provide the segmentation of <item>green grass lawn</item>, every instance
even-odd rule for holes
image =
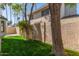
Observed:
[[[2,48],[1,55],[6,56],[47,56],[52,55],[54,54],[50,54],[51,52],[52,46],[48,44],[44,43],[40,41],[32,40],[24,40],[24,38],[20,36],[6,36],[8,37],[3,37],[2,40]],[[79,56],[79,52],[70,50],[69,49],[65,49],[65,55],[72,56]]]
[[[65,52],[67,56],[79,56],[79,52],[78,51],[74,51],[69,49],[65,49]]]
[[[9,37],[4,37],[2,40],[2,53],[1,51],[2,55],[6,55],[9,56],[7,55],[12,56],[45,56],[50,54],[51,50],[51,45],[40,42],[42,41],[30,40],[25,40],[20,36],[13,36]]]
[[[19,40],[23,40],[25,39],[21,36],[4,36],[3,39],[15,39]]]

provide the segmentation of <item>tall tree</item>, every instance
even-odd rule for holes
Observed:
[[[4,4],[0,3],[0,15],[2,15],[2,10],[4,10],[5,9]]]
[[[1,9],[6,11],[6,17],[8,20],[8,14],[7,7],[7,3],[1,3],[0,6]]]
[[[32,17],[32,13],[35,3],[32,3],[32,5],[29,17],[29,23],[30,25],[30,21]]]
[[[26,6],[27,5],[27,3],[23,3],[21,7],[22,7],[22,11],[21,12],[22,12],[22,19],[25,20],[25,12],[27,14],[25,10],[27,9],[27,6]],[[25,4],[26,4],[26,5]],[[26,7],[25,6],[26,6]],[[25,9],[26,8],[26,9]]]
[[[52,38],[54,50],[54,54],[59,56],[60,54],[60,56],[64,55],[64,50],[62,40],[61,34],[61,30],[60,17],[60,12],[61,4],[59,3],[49,3],[49,8],[51,16],[51,26],[52,34]]]
[[[8,20],[8,11],[7,7],[8,7],[7,3],[4,4],[6,11],[6,17]]]
[[[18,20],[19,15],[22,9],[21,4],[17,4],[16,3],[12,4],[12,9],[14,12],[14,17],[15,17],[14,21]]]
[[[25,10],[24,17],[26,19],[23,19],[27,22],[26,23],[28,23],[27,20],[27,3],[25,3],[24,6],[24,12]],[[26,37],[27,38],[29,39],[30,37],[29,31],[29,27],[27,27],[27,24],[25,25]]]
[[[60,17],[60,12],[61,4],[59,3],[50,3],[49,6],[49,8],[51,16],[51,25],[52,35],[52,39],[54,50],[54,54],[57,55],[64,55],[64,50],[62,41],[61,30]],[[64,4],[66,5],[70,8],[75,8],[73,7],[77,5],[74,3],[69,4],[71,3],[69,3]]]
[[[12,23],[12,3],[10,3],[8,4],[10,11],[10,26]]]
[[[24,16],[25,14],[25,20],[28,24],[29,26],[30,24],[30,22],[32,15],[33,8],[34,4],[32,4],[31,11],[30,12],[29,21],[27,21],[27,3],[25,3],[25,8],[24,6],[25,12]],[[26,28],[25,31],[26,29],[27,38],[30,38],[30,28],[28,26],[28,29],[26,25],[25,27]]]
[[[25,19],[27,23],[27,3],[25,3]]]

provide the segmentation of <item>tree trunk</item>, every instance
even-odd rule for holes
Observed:
[[[23,3],[22,6],[23,7],[22,10],[22,18],[24,22],[25,19],[25,11],[26,13],[25,8],[25,3]]]
[[[25,3],[25,19],[27,23],[27,3]]]
[[[26,31],[26,35],[28,36],[25,36],[29,39],[30,39],[29,28],[27,28],[27,25],[26,23],[26,25],[25,27],[26,27],[25,29]],[[27,24],[27,7],[27,3],[25,3],[25,20],[26,22]]]
[[[17,16],[14,12],[14,27],[16,23],[16,16]]]
[[[30,39],[30,35],[29,32],[30,30],[25,26],[26,38],[27,40],[27,38]]]
[[[32,13],[34,5],[34,3],[32,3],[31,11],[30,14],[29,19],[29,23],[30,25],[30,21],[32,17]]]
[[[12,23],[12,16],[11,5],[10,8],[10,20]]]
[[[8,20],[8,14],[7,7],[7,3],[5,4],[6,10],[6,17]]]
[[[32,15],[33,8],[34,4],[32,4],[31,11],[29,18],[28,24],[30,25],[30,22]],[[27,8],[27,3],[25,3],[25,19],[27,22],[27,17],[26,12],[27,10],[26,6]],[[27,35],[30,40],[30,28],[29,28],[25,30],[27,30]]]
[[[46,40],[46,23],[44,21],[44,43]]]
[[[59,3],[50,3],[49,6],[49,8],[51,16],[51,25],[52,35],[52,39],[54,50],[54,54],[58,56],[60,56],[64,55],[64,50],[62,41],[61,30],[60,17],[60,12],[61,4]]]

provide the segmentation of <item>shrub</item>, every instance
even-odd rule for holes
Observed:
[[[3,38],[2,41],[3,41],[2,44],[2,53],[7,53],[6,55],[7,55],[11,56],[9,55],[16,56],[21,56],[19,55],[24,56],[45,56],[50,54],[51,50],[52,46],[51,48],[51,45],[44,43],[40,41],[34,40],[28,40],[24,41],[26,40],[20,40],[12,39],[8,38],[10,39],[6,38],[8,39]],[[5,54],[3,54],[3,55],[4,55]]]
[[[52,46],[48,44],[44,43],[40,41],[34,40],[24,40],[22,37],[18,36],[13,36],[9,37],[10,36],[2,38],[2,53],[5,53],[2,55],[16,56],[46,56],[50,55],[52,56],[54,55],[49,53],[51,53]],[[69,49],[65,49],[65,55],[72,56],[79,56],[79,52],[70,50]]]

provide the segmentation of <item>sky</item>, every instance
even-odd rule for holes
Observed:
[[[79,4],[77,4],[77,14],[79,14]]]
[[[36,10],[40,8],[46,4],[42,3],[37,3],[35,7],[34,5],[34,10]],[[28,14],[30,12],[31,8],[31,4],[28,4],[27,8]],[[8,12],[7,11],[8,15],[8,20],[10,20],[10,12],[9,8],[7,8]],[[13,23],[16,22],[17,22],[17,19],[16,21],[13,15],[12,14],[12,19]],[[77,14],[79,14],[79,4],[77,4]],[[4,17],[6,17],[6,11],[4,10],[2,14],[3,14]],[[21,17],[20,21],[22,19]],[[15,21],[14,22],[14,20],[15,20]]]
[[[38,3],[34,6],[33,10],[37,10],[38,9],[44,5],[46,4],[42,3]],[[28,14],[30,12],[31,8],[31,4],[28,4],[27,8]],[[9,8],[7,8],[8,12],[7,11],[8,15],[8,20],[10,21],[10,12]],[[5,17],[7,17],[6,14],[6,10],[3,10],[2,15]],[[17,19],[16,21],[13,15],[12,16],[12,20],[13,24],[15,22],[17,22]],[[21,18],[20,21],[22,18],[21,16]]]

